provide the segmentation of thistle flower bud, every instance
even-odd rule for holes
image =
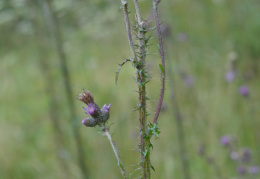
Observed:
[[[102,107],[101,112],[102,110],[102,114],[99,120],[104,123],[105,122],[109,119],[110,115],[109,113],[111,104],[107,105],[106,104]]]
[[[93,118],[86,118],[82,120],[82,124],[88,127],[95,127],[97,125],[97,121]]]
[[[94,103],[94,99],[92,93],[86,90],[83,91],[83,92],[79,94],[78,99],[88,105],[88,104],[93,103]]]

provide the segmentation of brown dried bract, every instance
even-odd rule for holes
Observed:
[[[83,91],[83,92],[79,94],[78,99],[88,105],[89,104],[94,102],[94,99],[92,93],[86,90]]]

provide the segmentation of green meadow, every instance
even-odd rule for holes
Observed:
[[[120,63],[132,56],[127,39],[120,0],[53,1],[53,5],[62,38],[62,47],[67,60],[68,73],[75,112],[75,117],[71,117],[71,103],[67,96],[64,75],[55,43],[55,37],[44,16],[40,1],[26,0],[1,0],[0,5],[0,149],[0,179],[79,179],[84,178],[77,158],[84,160],[88,179],[116,179],[121,177],[117,162],[108,140],[102,135],[98,127],[92,128],[86,127],[81,124],[82,119],[88,117],[82,108],[85,104],[76,99],[83,89],[91,91],[97,104],[101,107],[105,104],[111,104],[109,124],[110,129],[130,178],[140,178],[140,154],[138,150],[139,138],[139,126],[138,113],[135,109],[138,103],[137,83],[132,78],[136,76],[134,69],[130,63],[125,64],[121,70],[117,84],[115,84],[115,75]],[[163,38],[166,55],[166,75],[166,91],[162,111],[159,117],[158,124],[161,133],[158,139],[152,138],[153,148],[151,154],[151,162],[155,169],[152,173],[152,179],[260,179],[260,174],[247,170],[253,166],[260,166],[260,22],[260,0],[162,0],[159,6],[160,18],[165,29]],[[151,31],[151,46],[148,51],[147,60],[147,70],[152,78],[147,87],[149,121],[152,122],[160,91],[160,62],[155,31]],[[153,28],[152,2],[145,0],[140,0],[142,15]],[[174,111],[173,94],[178,104],[184,136],[180,137],[180,129]],[[75,129],[80,138],[84,156],[79,156],[75,134]],[[133,2],[129,0],[130,18],[132,25],[135,21],[135,11]],[[230,146],[223,146],[220,142],[221,136],[231,136]],[[243,149],[250,149],[250,155],[248,160],[239,159],[244,157]],[[231,69],[235,78],[227,82],[226,75]],[[249,90],[244,96],[239,89],[245,85]],[[183,168],[183,150],[188,164]],[[232,158],[231,151],[239,156],[236,159]],[[237,171],[240,166],[245,168],[245,172]],[[185,143],[184,151],[181,146],[181,142]],[[184,172],[188,172],[189,178],[185,177]]]

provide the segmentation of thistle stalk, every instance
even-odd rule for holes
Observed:
[[[147,43],[150,38],[146,38],[146,34],[148,30],[148,26],[142,18],[141,12],[138,0],[133,0],[135,6],[136,14],[135,12],[136,21],[136,25],[135,29],[137,32],[137,49],[133,48],[135,47],[133,43],[130,27],[130,24],[128,14],[128,4],[126,0],[121,0],[123,10],[124,14],[125,23],[128,40],[134,59],[125,60],[120,66],[116,74],[116,83],[117,81],[119,72],[124,63],[131,61],[133,65],[136,69],[137,77],[136,81],[138,85],[138,91],[139,95],[138,100],[139,121],[140,125],[139,124],[140,136],[140,142],[141,162],[140,162],[142,170],[142,179],[151,179],[151,173],[150,169],[152,166],[150,162],[150,152],[151,144],[150,140],[152,136],[149,132],[150,132],[148,129],[150,125],[156,128],[152,128],[158,130],[157,124],[157,120],[159,115],[162,104],[164,94],[165,84],[165,66],[164,53],[162,43],[162,39],[159,24],[157,8],[159,1],[155,1],[156,3],[154,7],[154,12],[156,13],[155,17],[157,29],[157,33],[159,43],[161,59],[162,62],[160,66],[162,73],[162,84],[159,101],[157,107],[155,117],[152,124],[147,125],[146,94],[146,85],[148,76],[146,74],[146,61],[145,63]],[[156,130],[157,134],[160,133]]]
[[[136,11],[136,17],[138,33],[138,56],[137,60],[139,65],[137,69],[138,93],[139,91],[139,110],[140,134],[140,139],[141,157],[141,161],[143,177],[144,179],[148,179],[151,177],[150,170],[150,152],[148,144],[150,143],[150,139],[146,139],[147,125],[146,96],[146,84],[145,66],[146,50],[145,39],[146,39],[145,35],[146,29],[145,31],[146,25],[142,19],[140,8],[138,0],[134,0],[135,7]]]
[[[125,170],[123,163],[120,156],[116,145],[114,141],[113,141],[111,136],[109,132],[109,128],[108,127],[104,127],[104,137],[105,135],[108,139],[110,143],[116,158],[118,163],[118,166],[122,175],[124,179],[128,179],[128,177]]]
[[[154,118],[153,123],[157,123],[157,122],[160,112],[163,100],[165,88],[165,58],[163,45],[162,38],[161,30],[160,25],[158,14],[158,5],[160,1],[161,0],[153,0],[153,10],[154,18],[156,26],[159,49],[159,52],[161,60],[161,66],[160,64],[161,70],[161,88],[158,102],[155,115]]]
[[[130,24],[128,13],[128,5],[127,1],[123,0],[121,0],[123,12],[124,14],[125,25],[128,39],[131,50],[134,58],[137,59],[136,50],[135,52],[134,44],[132,38]]]

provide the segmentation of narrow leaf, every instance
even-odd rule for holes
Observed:
[[[159,65],[162,75],[163,74],[164,76],[165,72],[165,71],[162,65],[160,63]]]
[[[122,62],[124,63],[119,64],[119,67],[116,73],[115,83],[117,84],[118,79],[119,75],[119,73],[124,64],[128,62],[128,61],[132,61],[130,59],[126,59]]]

